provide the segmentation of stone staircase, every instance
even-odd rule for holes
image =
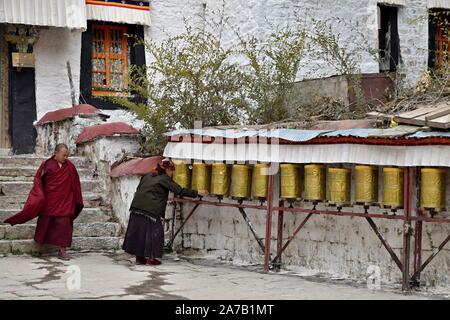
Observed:
[[[48,246],[39,246],[34,243],[33,238],[37,218],[25,224],[12,226],[1,223],[4,219],[19,211],[23,207],[32,186],[34,175],[41,162],[47,158],[29,155],[25,156],[0,156],[0,254],[40,253],[52,251],[56,249]],[[71,157],[70,159],[75,165],[80,176],[85,207],[74,223],[74,236],[71,250],[81,250],[98,251],[119,249],[122,231],[120,225],[116,220],[107,199],[105,192],[105,181],[100,173],[96,172],[94,164],[85,157]]]

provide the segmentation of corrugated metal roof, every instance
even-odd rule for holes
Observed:
[[[338,136],[347,137],[359,137],[364,138],[368,137],[370,133],[374,131],[376,129],[346,129],[342,130],[337,130],[323,134],[322,136],[329,137],[340,137]]]
[[[420,127],[410,126],[398,126],[393,128],[379,129],[373,128],[375,129],[353,129],[337,130],[321,135],[328,137],[340,137],[338,136],[347,137],[372,138],[396,138],[406,136],[410,134],[414,133],[420,130]]]
[[[401,125],[393,128],[381,129],[355,129],[333,130],[314,130],[292,129],[278,129],[270,130],[264,129],[260,130],[216,129],[189,129],[177,130],[166,133],[167,136],[186,135],[190,135],[216,137],[220,137],[233,139],[245,137],[255,137],[276,138],[296,142],[303,142],[311,140],[318,137],[347,137],[370,138],[391,138],[408,137],[412,134],[411,138],[419,138],[422,136],[414,136],[415,133],[421,130],[421,127]],[[450,135],[440,135],[446,137]]]
[[[408,138],[420,138],[439,137],[446,137],[450,138],[450,132],[442,131],[419,131],[412,135],[408,136]]]
[[[397,138],[409,135],[414,133],[420,130],[421,128],[422,127],[412,126],[400,125],[398,126],[393,128],[381,129],[375,129],[371,132],[369,133],[368,137],[371,138]]]
[[[265,130],[258,132],[258,136],[260,137],[275,138],[287,140],[289,141],[300,142],[308,141],[330,131],[328,130],[308,130],[286,129],[280,129],[276,130]]]
[[[231,139],[235,138],[250,137],[257,136],[258,132],[257,130],[247,130],[225,129],[227,130],[219,129],[179,129],[181,130],[176,130],[168,132],[164,135],[168,136],[189,135],[216,137],[230,138]]]

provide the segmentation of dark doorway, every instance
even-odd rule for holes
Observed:
[[[9,128],[11,138],[12,150],[14,154],[30,154],[34,153],[37,133],[33,123],[37,118],[36,109],[35,86],[35,72],[34,68],[16,68],[12,66],[12,52],[16,52],[16,45],[10,43],[9,48],[9,104]]]
[[[398,8],[392,6],[378,5],[379,13],[379,41],[380,63],[380,72],[387,71],[396,71],[398,65],[400,61],[400,43],[398,31]]]

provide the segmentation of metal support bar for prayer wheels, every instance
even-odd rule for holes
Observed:
[[[312,215],[312,213],[309,213],[307,216],[297,228],[294,232],[293,234],[284,245],[281,249],[277,251],[277,255],[273,260],[274,263],[277,259],[279,259],[281,260],[282,253],[284,252],[291,242],[302,228],[303,228],[306,223]],[[282,241],[283,240],[279,241],[282,242]]]
[[[403,268],[402,273],[402,290],[405,291],[409,290],[409,277],[410,251],[411,229],[411,219],[410,221],[412,202],[412,177],[410,168],[406,167],[404,170],[404,212],[403,235],[403,259],[402,264]]]
[[[272,260],[272,265],[274,265],[277,271],[279,271],[281,267],[282,260],[282,256],[283,255],[279,254],[282,250],[283,242],[283,238],[284,218],[284,213],[281,209],[279,212],[278,210],[278,219],[277,226],[278,230],[277,235],[277,256],[276,258]],[[281,200],[279,202],[279,206],[280,208],[284,207],[284,202],[285,201]]]
[[[437,250],[434,250],[430,257],[424,262],[412,276],[411,279],[412,282],[416,282],[421,273],[425,268],[436,256],[445,246],[450,240],[450,234],[439,246]]]
[[[420,274],[419,270],[421,266],[422,262],[422,241],[423,225],[423,221],[415,221],[414,242],[414,274],[418,274],[416,277],[412,277],[410,281],[412,286],[420,286]],[[415,176],[416,194],[417,199],[420,199],[420,174],[418,169],[416,168],[415,172]],[[418,216],[422,216],[422,212],[416,202],[416,211]]]
[[[415,278],[414,275],[411,279],[411,282],[412,286],[420,286],[420,270],[422,261],[422,228],[423,222],[421,221],[417,221],[415,222],[414,245],[414,272]]]
[[[273,205],[274,179],[274,175],[270,171],[268,179],[268,186],[267,205],[266,228],[265,246],[264,265],[264,271],[267,272],[269,271],[270,255],[270,249],[272,221]]]
[[[243,208],[239,207],[238,209],[242,215],[250,230],[257,242],[264,255],[265,251],[265,247],[262,241],[258,236],[255,231],[252,224],[245,211]]]
[[[380,233],[378,228],[374,222],[370,217],[366,217],[366,219],[379,239],[382,243],[383,245],[389,253],[394,261],[401,271],[403,270],[403,266],[400,260],[393,250],[387,242]]]
[[[174,240],[179,233],[184,227],[184,226],[194,213],[198,207],[199,206],[198,202],[192,209],[191,211],[178,229],[170,240],[167,246],[167,247],[171,248],[173,244]]]

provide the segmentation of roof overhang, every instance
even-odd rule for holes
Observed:
[[[428,0],[428,8],[432,9],[433,8],[437,8],[450,9],[450,0]]]
[[[297,163],[301,164],[314,163],[325,163],[329,164],[344,163],[407,167],[418,166],[437,166],[450,167],[450,132],[444,131],[424,131],[419,127],[400,126],[396,128],[384,129],[356,129],[329,131],[307,130],[240,131],[205,130],[201,133],[201,129],[181,131],[175,131],[168,134],[169,140],[164,152],[164,156],[176,159],[222,162],[252,162]]]
[[[122,1],[110,1],[90,0],[86,0],[86,15],[88,20],[120,23],[129,24],[135,24],[139,25],[150,26],[150,10],[149,1],[126,1],[123,4]]]
[[[57,27],[73,29],[86,30],[86,9],[84,0],[0,0],[0,23],[17,24],[51,27]]]

